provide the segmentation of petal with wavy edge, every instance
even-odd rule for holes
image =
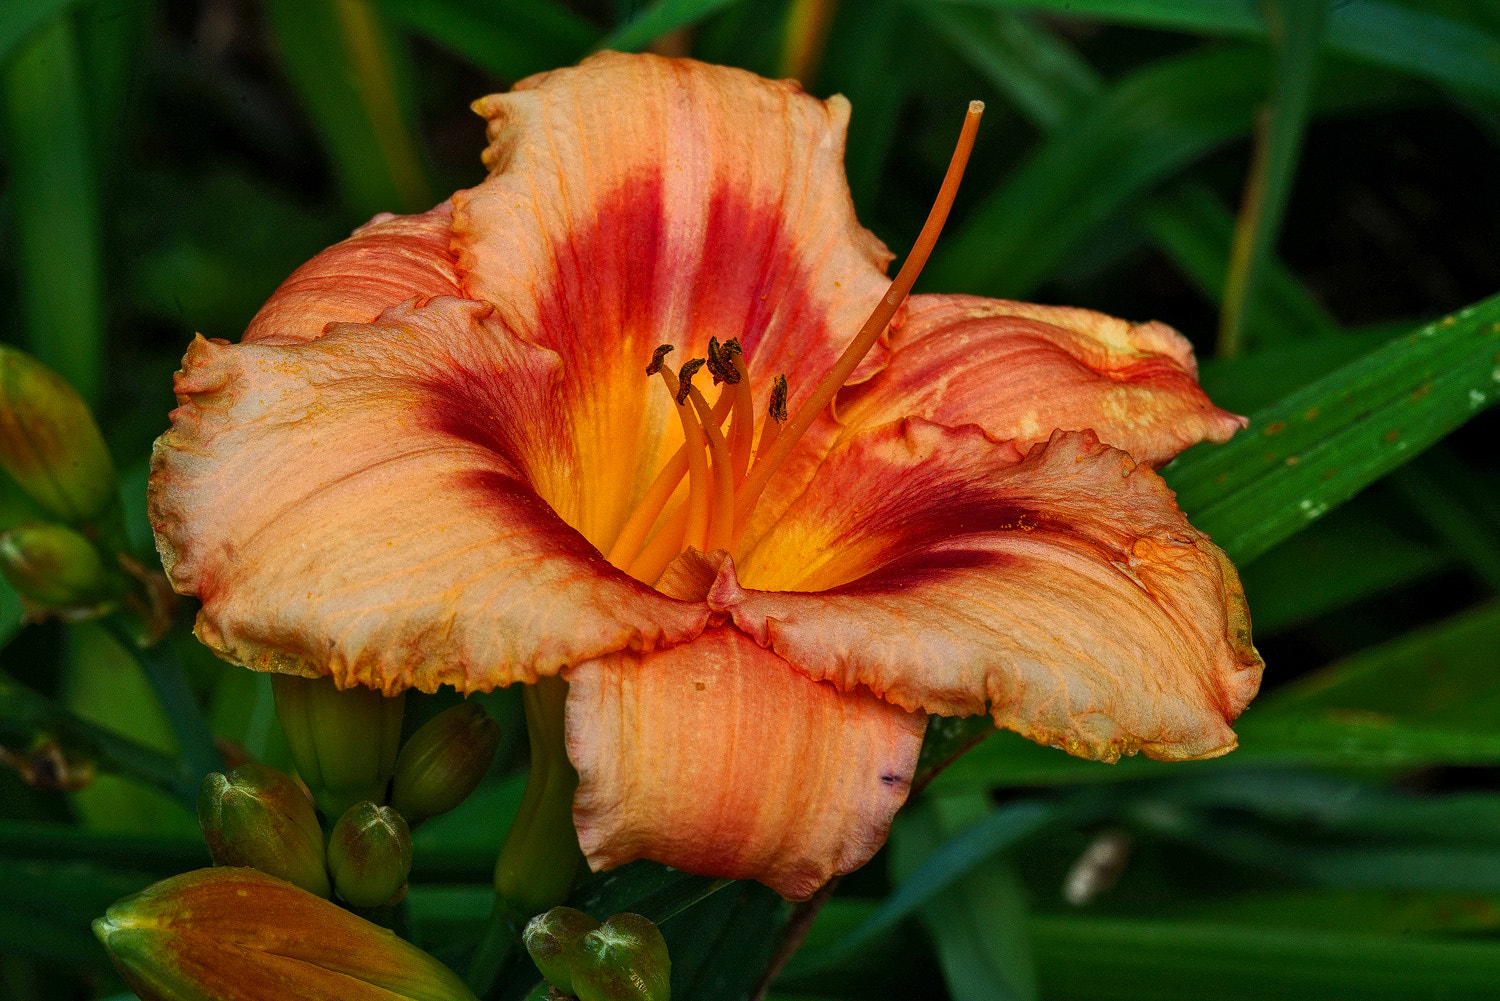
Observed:
[[[681,430],[663,387],[646,385],[643,370],[657,344],[673,343],[673,366],[704,354],[709,337],[741,339],[762,417],[770,381],[779,372],[789,376],[793,409],[832,364],[889,285],[882,273],[891,255],[855,218],[842,167],[848,101],[812,99],[793,83],[767,81],[736,68],[606,52],[579,65],[523,80],[511,93],[483,98],[474,107],[489,120],[488,180],[454,196],[454,225],[466,296],[494,303],[501,325],[559,354],[568,377],[559,391],[574,431],[581,473],[573,490],[543,497],[604,552],[661,464],[681,443]],[[855,378],[865,378],[884,362],[885,347],[878,345]]]
[[[573,812],[582,848],[596,871],[645,857],[698,874],[759,880],[791,899],[805,899],[830,878],[863,865],[884,843],[892,817],[905,801],[926,724],[925,715],[906,712],[863,691],[840,692],[830,684],[813,681],[733,628],[711,629],[689,644],[647,654],[620,653],[568,670],[567,753],[581,775]]]
[[[272,344],[300,343],[320,337],[331,323],[370,323],[387,309],[416,297],[460,296],[455,260],[451,250],[452,202],[445,202],[426,213],[411,216],[379,215],[353,233],[349,238],[321,252],[290,275],[250,321],[242,341]]]
[[[528,461],[551,450],[561,432],[550,420],[557,356],[504,334],[483,304],[440,298],[425,307],[400,306],[372,325],[340,326],[314,341],[286,346],[194,341],[176,381],[181,404],[155,450],[149,508],[165,566],[176,588],[201,599],[198,636],[224,658],[262,670],[332,676],[343,686],[358,684],[389,691],[451,684],[466,692],[556,673],[562,666],[622,649],[645,650],[697,636],[707,617],[702,606],[672,600],[622,575],[540,501],[531,486]],[[499,419],[512,410],[529,414],[526,422]]]
[[[1021,459],[1012,445],[992,443],[974,426],[954,430],[914,419],[867,432],[831,454],[808,490],[739,566],[723,570],[707,597],[711,606],[810,676],[848,689],[862,684],[896,705],[950,716],[990,711],[997,724],[1078,755],[1108,759],[1140,750],[1152,757],[1174,759],[1215,756],[1234,748],[1230,724],[1256,692],[1261,672],[1238,579],[1222,552],[1188,524],[1159,476],[1088,432],[1056,433]]]
[[[1092,430],[1106,443],[1129,452],[1135,459],[1159,466],[1198,441],[1224,442],[1247,422],[1214,406],[1196,382],[1196,364],[1189,344],[1175,331],[1161,323],[1133,324],[1089,310],[949,295],[925,295],[912,298],[906,321],[892,336],[890,363],[877,377],[840,395],[838,417],[852,432],[912,415],[953,427],[974,422],[997,440],[1014,440],[1023,447],[1047,440],[1054,430]]]

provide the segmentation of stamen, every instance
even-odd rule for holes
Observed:
[[[848,380],[905,299],[927,261],[950,210],[970,154],[984,106],[981,101],[971,101],[949,167],[925,224],[896,277],[864,325],[829,372],[824,376],[775,440],[769,452],[759,459],[740,491],[736,504],[737,536],[774,472],[789,455],[800,438]]]
[[[729,436],[734,486],[738,488],[743,482],[749,467],[754,440],[753,398],[750,385],[748,370],[741,357],[738,342],[730,341],[735,353],[732,361],[739,378],[734,386],[734,414]]]
[[[670,344],[663,344],[654,349],[652,358],[646,367],[645,372],[648,377],[657,373],[663,367],[665,356],[675,350],[674,346]]]
[[[757,450],[757,464],[764,462],[774,446],[788,417],[787,411],[788,385],[785,374],[778,374],[773,381],[768,409],[768,418],[763,427],[759,446]]]
[[[676,450],[657,475],[621,529],[606,558],[614,566],[628,570],[634,564],[652,526],[660,516],[684,475],[689,471],[688,451],[686,443]],[[737,400],[735,388],[727,387],[715,402],[713,410],[713,426],[719,428]],[[668,352],[658,347],[649,375],[661,370],[660,359]],[[664,525],[657,537],[676,535],[680,541],[681,532],[672,533],[670,525]]]
[[[710,552],[719,549],[728,549],[732,542],[734,527],[734,492],[732,463],[727,443],[719,428],[712,420],[712,412],[706,400],[698,389],[689,385],[689,396],[697,411],[708,440],[713,472],[713,501],[712,516],[703,551]]]
[[[686,510],[687,516],[681,541],[679,546],[692,545],[701,549],[705,542],[709,512],[709,474],[704,431],[692,407],[686,404],[692,376],[703,363],[700,358],[683,365],[678,376],[674,376],[669,369],[661,368],[660,374],[677,404],[677,412],[682,423],[686,444],[689,469],[689,496]]]

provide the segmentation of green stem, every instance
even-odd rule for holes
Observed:
[[[117,611],[101,620],[105,629],[141,666],[160,702],[177,741],[181,756],[194,780],[194,797],[197,782],[210,772],[225,770],[225,766],[202,710],[183,673],[174,651],[165,641],[149,646],[142,646],[136,641],[130,620]]]
[[[567,758],[564,736],[564,713],[568,684],[553,676],[526,687],[523,697],[531,756],[530,770],[518,813],[497,859],[495,871],[496,905],[469,971],[469,987],[482,996],[490,990],[503,967],[515,957],[519,949],[521,928],[529,917],[562,903],[571,888],[582,859],[572,819],[572,801],[579,777]]]
[[[27,745],[38,737],[52,737],[71,753],[94,760],[100,769],[130,777],[162,790],[191,808],[195,808],[200,776],[190,771],[184,762],[71,714],[46,697],[0,673],[0,738]]]

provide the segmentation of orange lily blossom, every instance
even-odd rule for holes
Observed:
[[[998,725],[1085,757],[1210,758],[1235,747],[1231,723],[1257,690],[1261,670],[1234,567],[1182,514],[1154,468],[1198,440],[1224,441],[1245,422],[1212,406],[1197,384],[1191,348],[1173,329],[1079,310],[953,295],[915,295],[875,328],[866,354],[836,363],[888,287],[889,251],[856,221],[841,165],[849,103],[808,97],[796,85],[684,60],[605,53],[475,103],[488,122],[487,179],[420,216],[381,216],[297,270],[253,319],[240,344],[196,338],[175,381],[180,404],[156,450],[151,483],[152,520],[172,583],[201,600],[197,634],[222,657],[245,666],[379,688],[476,691],[561,674],[567,681],[566,750],[580,777],[572,809],[582,848],[596,870],[644,857],[703,874],[759,879],[792,899],[869,860],[906,797],[928,714],[991,714]],[[705,358],[723,387],[713,403],[706,376],[661,367],[664,343],[674,364]]]

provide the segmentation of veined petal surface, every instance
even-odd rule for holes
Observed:
[[[672,366],[704,355],[710,336],[740,339],[761,409],[775,374],[789,376],[793,410],[849,342],[886,289],[887,249],[855,219],[842,167],[849,103],[811,98],[793,83],[767,81],[741,70],[657,57],[602,53],[571,69],[556,70],[521,82],[511,93],[484,98],[474,107],[489,120],[488,180],[455,196],[454,230],[466,297],[493,303],[500,325],[558,354],[567,377],[558,387],[577,449],[578,471],[567,490],[542,496],[604,551],[662,463],[683,441],[665,390],[645,382],[644,367],[658,343],[675,344]],[[856,380],[884,364],[885,347],[877,344]]]
[[[701,605],[672,600],[624,576],[540,500],[529,481],[526,457],[544,453],[562,431],[547,418],[557,375],[556,355],[512,338],[492,322],[488,305],[441,298],[424,307],[398,306],[376,324],[338,326],[316,340],[291,345],[193,343],[176,382],[180,405],[154,451],[150,508],[165,567],[177,589],[201,599],[197,633],[219,656],[257,669],[334,677],[341,686],[360,684],[388,692],[450,684],[465,692],[553,674],[563,666],[620,649],[647,649],[697,636],[707,617]],[[511,412],[527,413],[527,422],[506,419]]]
[[[287,344],[304,342],[322,336],[330,323],[371,323],[389,308],[417,297],[459,296],[460,290],[455,259],[450,249],[452,205],[447,201],[428,212],[412,216],[380,215],[357,230],[349,238],[321,252],[290,275],[252,319],[242,339],[246,343]]]
[[[844,391],[838,403],[838,417],[851,432],[911,416],[950,426],[976,423],[996,440],[1013,440],[1022,448],[1048,439],[1054,430],[1093,430],[1103,442],[1130,453],[1137,460],[1159,466],[1199,441],[1224,442],[1247,422],[1214,406],[1199,386],[1191,346],[1175,331],[1161,323],[1132,324],[1094,311],[954,295],[921,295],[912,298],[905,322],[892,336],[889,363],[876,378]]]
[[[1060,432],[1022,457],[1012,444],[991,442],[974,426],[954,430],[914,419],[868,431],[830,455],[807,490],[734,570],[726,566],[708,594],[709,604],[808,675],[850,689],[863,685],[896,705],[950,716],[991,712],[997,724],[1078,755],[1112,760],[1125,752],[1172,759],[1216,756],[1236,745],[1230,724],[1257,691],[1261,672],[1237,576],[1220,551],[1187,523],[1160,477],[1122,451],[1102,445],[1091,432]]]
[[[644,856],[702,875],[757,879],[791,899],[806,899],[831,877],[863,865],[885,841],[892,817],[906,799],[926,723],[925,715],[906,712],[861,690],[842,692],[830,684],[813,681],[730,626],[709,630],[689,644],[645,654],[621,653],[580,665],[568,671],[567,734],[569,756],[581,775],[573,812],[582,847],[593,869],[609,868]]]

